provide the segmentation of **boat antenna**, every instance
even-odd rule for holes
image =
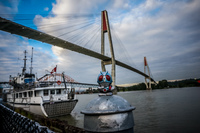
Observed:
[[[33,59],[33,46],[32,48],[32,52],[31,61],[30,74],[32,74],[32,69],[33,69],[32,65]]]
[[[24,75],[26,71],[26,59],[27,61],[26,57],[26,53],[27,53],[25,49],[24,53],[25,57],[23,60],[24,60],[24,66],[22,70],[22,74]]]

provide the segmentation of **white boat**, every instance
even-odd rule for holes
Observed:
[[[16,107],[20,107],[26,110],[36,114],[42,115],[48,117],[52,117],[70,114],[73,109],[78,101],[73,95],[73,93],[70,93],[68,90],[61,86],[51,86],[53,87],[47,86],[49,87],[40,87],[34,88],[27,90],[23,90],[17,91],[13,89],[10,90],[7,94],[7,102],[12,106]]]
[[[60,82],[52,81],[37,81],[34,74],[30,73],[26,73],[26,51],[25,53],[24,66],[22,70],[22,74],[18,74],[18,76],[16,77],[11,77],[10,75],[10,84],[14,87],[10,89],[7,89],[5,94],[6,94],[7,103],[15,107],[20,107],[26,110],[36,114],[42,115],[48,117],[52,117],[70,114],[73,109],[78,101],[78,99],[76,99],[75,93],[75,89],[70,87],[67,87],[66,84],[64,77],[64,73],[62,73],[63,77],[63,82],[59,81]],[[48,74],[51,75],[53,74]]]

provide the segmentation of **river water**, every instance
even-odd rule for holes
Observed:
[[[134,129],[135,133],[200,133],[200,87],[189,87],[187,88],[181,88],[161,89],[149,91],[148,90],[140,91],[123,92],[119,92],[118,95],[126,99],[131,105],[136,107],[136,110],[133,111],[135,124]],[[69,124],[82,128],[83,128],[83,122],[84,116],[80,112],[91,100],[98,96],[98,94],[83,94],[81,95],[76,95],[79,101],[71,114],[67,116],[57,118],[62,119],[68,120]]]

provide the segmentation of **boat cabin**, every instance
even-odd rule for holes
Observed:
[[[29,90],[16,91],[12,91],[12,93],[8,94],[7,97],[8,102],[23,103],[40,103],[42,99],[43,102],[52,101],[59,101],[72,99],[69,96],[69,95],[74,89],[72,88],[70,93],[69,89],[70,90],[69,88],[65,89],[63,86],[63,88],[59,87],[44,87],[42,88],[36,88]],[[73,93],[75,93],[74,91]],[[73,98],[74,100],[74,97]]]

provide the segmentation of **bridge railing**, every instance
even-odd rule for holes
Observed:
[[[12,110],[1,104],[0,105],[0,119],[1,123],[0,127],[0,131],[6,133],[12,133],[16,132],[23,133],[54,133],[54,132],[50,130],[46,127],[45,126],[41,126],[40,124],[25,117],[17,113]]]

